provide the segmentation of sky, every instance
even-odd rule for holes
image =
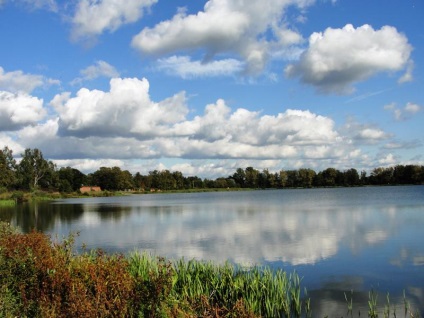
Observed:
[[[311,168],[318,172],[330,167],[342,170],[354,168],[359,171],[402,164],[424,164],[424,0],[212,0],[208,1],[168,0],[0,0],[0,149],[7,145],[18,159],[26,148],[37,148],[59,168],[69,166],[88,174],[102,167],[119,167],[132,173],[166,169],[206,178],[226,177],[239,168],[251,167],[272,171]]]

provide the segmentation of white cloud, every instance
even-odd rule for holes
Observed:
[[[179,76],[186,79],[201,77],[232,76],[242,71],[244,67],[243,63],[235,59],[226,59],[215,61],[205,62],[205,63],[198,61],[191,61],[191,58],[187,56],[173,56],[168,58],[159,59],[157,68],[160,70],[170,74]]]
[[[23,153],[25,148],[18,142],[8,134],[0,131],[0,149],[2,149],[6,146],[13,151],[13,155],[16,156],[22,153]]]
[[[46,112],[43,106],[43,100],[23,93],[14,94],[9,92],[0,91],[0,131],[7,131],[16,130],[27,125],[32,125],[43,119],[46,114]]]
[[[73,27],[72,36],[73,40],[88,39],[100,35],[106,30],[112,32],[118,29],[121,25],[136,22],[143,16],[144,10],[148,9],[158,1],[156,0],[135,0],[131,1],[121,0],[79,0],[75,15],[72,20]]]
[[[288,77],[299,77],[302,82],[315,86],[320,92],[341,94],[354,92],[353,85],[357,82],[362,81],[380,72],[398,72],[411,65],[410,56],[412,49],[406,37],[392,26],[385,26],[378,30],[374,30],[370,25],[364,25],[355,29],[352,25],[348,24],[342,29],[327,28],[324,33],[318,32],[314,33],[310,36],[308,49],[302,54],[298,63],[294,63],[286,67],[285,72]]]
[[[412,115],[417,113],[421,111],[422,107],[417,104],[412,103],[408,102],[404,109],[404,111]]]
[[[45,78],[40,75],[26,74],[20,70],[16,71],[9,72],[5,72],[1,66],[0,69],[0,90],[4,90],[16,93],[20,92],[25,93],[30,93],[36,88],[45,85],[56,85],[60,82],[57,80]]]
[[[388,111],[393,113],[394,118],[398,121],[402,121],[410,119],[415,115],[420,112],[421,112],[422,108],[420,105],[413,103],[409,102],[402,108],[397,108],[396,103],[392,103],[384,106],[384,109]]]
[[[408,64],[404,75],[403,76],[399,78],[398,82],[400,83],[411,82],[413,79],[413,74],[412,74],[414,67],[414,63],[411,59]]]
[[[123,160],[109,159],[75,159],[71,160],[67,159],[68,160],[54,160],[54,163],[59,167],[72,167],[79,170],[84,173],[90,173],[97,170],[101,167],[119,167],[123,169],[127,169],[126,165]]]
[[[386,166],[390,166],[395,164],[399,162],[398,158],[396,158],[392,153],[388,154],[384,157],[379,159],[378,162],[381,165]]]
[[[132,39],[132,46],[144,54],[157,55],[165,55],[180,51],[199,50],[204,52],[206,62],[218,54],[235,54],[241,57],[246,63],[245,71],[249,74],[255,75],[260,73],[264,68],[273,50],[299,43],[303,39],[298,33],[288,28],[285,24],[281,23],[284,10],[290,5],[296,5],[300,8],[309,5],[314,1],[301,1],[275,0],[257,1],[243,0],[239,1],[221,0],[210,0],[205,4],[204,9],[196,14],[187,15],[185,11],[179,11],[172,19],[160,22],[152,28],[145,28]],[[263,35],[268,32],[269,39]]]
[[[99,77],[105,77],[110,78],[119,77],[119,73],[116,69],[115,67],[104,61],[100,60],[93,65],[91,65],[84,69],[80,71],[82,77],[79,77],[75,79],[70,83],[73,84],[77,84],[81,83],[85,80],[91,80],[95,79]]]
[[[68,135],[74,135],[82,137],[93,136],[136,136],[140,138],[146,138],[167,133],[171,124],[183,120],[188,112],[184,91],[158,103],[151,101],[149,94],[149,82],[145,79],[140,80],[135,78],[115,78],[110,80],[110,91],[90,90],[83,88],[78,91],[76,97],[71,98],[69,93],[63,93],[55,96],[51,103],[58,113],[60,117],[61,132]]]
[[[371,128],[366,128],[358,132],[357,136],[361,138],[361,139],[372,140],[380,140],[386,138],[386,135],[383,130]]]
[[[74,98],[68,93],[57,94],[50,103],[57,112],[58,116],[56,133],[52,127],[48,129],[44,124],[43,132],[52,132],[50,140],[40,148],[47,147],[52,152],[62,151],[72,158],[78,158],[83,155],[120,159],[139,158],[156,158],[160,157],[194,159],[240,159],[244,158],[252,160],[271,159],[275,160],[298,157],[319,159],[337,156],[352,151],[335,129],[334,121],[327,117],[317,115],[309,111],[294,110],[290,109],[275,115],[264,115],[241,108],[233,110],[220,98],[216,103],[207,105],[203,114],[187,120],[188,109],[184,91],[160,102],[153,102],[149,96],[149,82],[145,79],[115,78],[110,81],[110,91],[89,90],[85,88],[80,89]],[[37,135],[34,130],[20,134],[28,143],[37,144],[31,137]],[[41,129],[41,125],[32,129]],[[54,146],[60,139],[60,145]]]

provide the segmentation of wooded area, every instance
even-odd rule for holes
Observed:
[[[115,191],[131,190],[142,191],[163,191],[193,189],[220,188],[295,188],[349,186],[382,185],[424,184],[424,166],[416,165],[398,165],[391,167],[376,167],[369,175],[364,171],[359,172],[354,168],[342,171],[330,167],[318,173],[311,169],[303,168],[296,170],[281,170],[277,172],[271,172],[266,169],[260,171],[252,167],[238,168],[232,175],[211,180],[193,176],[184,176],[180,171],[158,170],[150,171],[147,175],[143,175],[138,172],[133,174],[118,167],[102,167],[93,173],[87,175],[74,168],[68,167],[57,168],[53,162],[44,158],[42,152],[38,149],[26,149],[22,155],[22,159],[17,163],[12,151],[7,147],[0,151],[0,193],[17,190],[29,191],[39,189],[50,191],[68,192],[78,192],[81,186],[99,186],[102,190]]]

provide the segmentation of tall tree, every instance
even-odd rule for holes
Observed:
[[[14,186],[16,182],[16,162],[13,156],[13,153],[11,149],[10,150],[7,146],[2,150],[0,150],[0,187],[9,188],[10,188]]]
[[[258,188],[258,185],[259,171],[255,169],[252,167],[248,167],[245,169],[245,173],[246,187],[251,188]]]
[[[242,188],[245,187],[246,178],[245,171],[241,168],[237,168],[236,172],[232,175],[232,179],[234,179],[234,180],[237,185],[238,186]]]
[[[313,182],[316,175],[315,171],[311,169],[304,169],[304,168],[298,170],[298,186],[303,187],[309,188],[312,187]]]
[[[81,172],[77,169],[69,167],[61,167],[58,172],[59,186],[59,190],[62,192],[68,192],[77,191],[82,185],[87,183],[86,176]]]
[[[53,163],[44,159],[42,152],[38,148],[33,149],[27,148],[22,155],[22,159],[19,164],[18,167],[19,180],[23,188],[30,189],[37,189],[39,186],[41,181],[44,181],[43,184],[44,185],[50,186],[52,182],[51,178],[53,177],[55,171],[55,167]]]

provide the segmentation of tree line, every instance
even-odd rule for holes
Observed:
[[[196,176],[184,176],[180,171],[158,170],[150,171],[147,175],[143,175],[138,172],[133,174],[118,167],[102,167],[93,173],[85,174],[77,169],[69,167],[62,167],[58,169],[54,163],[44,158],[42,152],[38,149],[26,148],[19,163],[15,160],[12,150],[6,146],[0,152],[0,192],[19,190],[30,191],[38,189],[63,192],[78,192],[81,186],[99,186],[102,190],[115,191],[131,190],[146,191],[161,191],[218,188],[296,188],[383,185],[424,184],[424,166],[416,165],[398,165],[391,167],[380,167],[373,169],[369,175],[364,171],[359,172],[353,168],[342,171],[331,167],[317,173],[311,169],[303,168],[295,170],[281,170],[277,172],[271,172],[267,169],[259,170],[252,167],[238,168],[232,175],[215,179],[202,179]]]

